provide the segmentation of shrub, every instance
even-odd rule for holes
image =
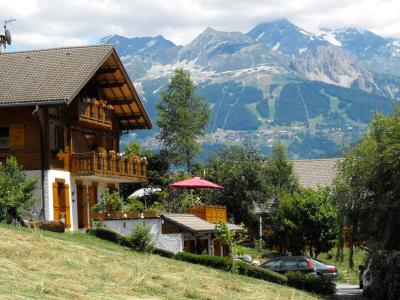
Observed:
[[[109,209],[116,210],[120,210],[122,206],[122,201],[121,199],[118,191],[114,191],[110,192],[111,191],[107,188],[104,195],[102,195],[98,201],[94,206],[93,209],[96,213],[103,214]]]
[[[333,281],[324,279],[319,277],[314,273],[289,272],[287,275],[287,281],[288,285],[296,288],[312,292],[319,294],[327,295],[334,294],[336,290],[336,285]]]
[[[18,163],[15,157],[12,156],[7,159],[5,163],[0,163],[0,222],[5,222],[10,223],[14,220],[20,220],[22,217],[27,215],[30,207],[34,204],[35,200],[33,194],[37,180],[37,178],[30,179],[26,178],[26,174],[22,168]]]
[[[165,211],[165,208],[163,204],[159,202],[155,201],[151,206],[150,209],[153,210],[157,210],[163,212]]]
[[[135,226],[131,235],[129,238],[135,250],[137,250],[143,252],[152,252],[154,249],[154,243],[152,235],[149,228],[143,223],[136,226]]]
[[[264,240],[256,239],[254,239],[254,247],[256,250],[257,251],[261,253],[264,250],[265,244]]]
[[[133,197],[128,199],[127,203],[122,206],[122,210],[125,211],[143,211],[144,209],[144,205],[141,200],[137,197]]]

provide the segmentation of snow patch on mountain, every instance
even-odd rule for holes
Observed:
[[[255,40],[258,41],[260,40],[265,33],[266,32],[261,32],[263,33],[259,34]]]
[[[280,42],[276,43],[271,49],[271,50],[276,51],[278,50],[280,46]]]
[[[321,33],[320,37],[321,37],[325,40],[331,44],[336,46],[340,46],[342,45],[340,41],[336,39],[336,37],[332,32],[328,31]]]

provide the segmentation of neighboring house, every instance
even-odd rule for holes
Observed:
[[[217,233],[216,224],[203,219],[188,213],[186,214],[164,214],[159,217],[150,218],[128,219],[123,219],[105,220],[104,224],[125,236],[129,236],[137,225],[143,223],[149,228],[154,240],[156,247],[167,250],[174,253],[185,251],[195,253],[206,253],[210,255],[221,256],[225,256],[229,254],[229,249],[221,244],[217,237]],[[229,228],[238,232],[243,230],[241,227],[234,224],[228,224]]]
[[[145,182],[147,178],[147,159],[138,157],[124,158],[118,155],[120,136],[130,130],[151,128],[151,123],[137,94],[114,48],[109,45],[94,46],[62,48],[0,54],[0,141],[0,161],[4,161],[7,156],[14,155],[23,166],[29,176],[38,176],[39,180],[35,196],[40,200],[35,209],[37,215],[47,220],[63,220],[69,230],[91,227],[92,222],[92,207],[100,197],[104,196],[105,189],[118,189],[121,182]]]
[[[316,189],[319,187],[328,187],[332,186],[335,177],[337,173],[337,167],[339,162],[343,160],[342,158],[332,158],[330,159],[319,159],[297,160],[292,160],[293,166],[293,171],[294,175],[298,178],[300,184],[303,188],[307,188]]]
[[[323,188],[332,186],[335,177],[337,173],[337,167],[339,162],[343,160],[343,158],[333,158],[329,159],[318,159],[296,160],[292,160],[293,170],[294,175],[298,179],[299,183],[302,188],[307,188],[316,189],[320,187]],[[259,238],[261,239],[263,235],[263,219],[262,214],[270,214],[272,210],[278,206],[278,199],[273,199],[268,206],[262,208],[258,206],[255,207],[255,213],[259,214]]]

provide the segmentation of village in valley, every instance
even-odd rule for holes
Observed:
[[[400,74],[397,67],[400,60],[400,37],[382,25],[360,21],[353,6],[342,4],[354,19],[345,21],[334,13],[327,17],[325,9],[318,12],[319,18],[289,2],[287,10],[278,11],[274,3],[256,1],[237,11],[237,3],[193,3],[205,17],[194,14],[192,20],[171,11],[164,5],[141,1],[134,5],[128,1],[97,1],[62,3],[59,7],[50,1],[26,3],[26,14],[21,14],[22,4],[0,1],[0,17],[4,18],[4,29],[0,34],[0,299],[400,299],[399,187],[400,145]],[[229,24],[226,17],[241,18],[247,24],[263,21],[246,33],[242,33],[246,28]],[[179,13],[193,11],[184,4],[171,0]],[[399,4],[387,3],[383,9],[400,11]],[[288,20],[294,19],[310,29],[310,33]],[[152,11],[157,22],[150,24],[146,15]],[[370,24],[381,36],[366,29]],[[137,20],[126,12],[136,10]],[[169,34],[175,43],[157,33]],[[208,28],[199,34],[199,25]]]

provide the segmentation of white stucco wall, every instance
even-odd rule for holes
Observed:
[[[107,185],[107,178],[100,180],[102,178],[82,177],[76,178],[70,174],[70,172],[59,170],[46,170],[44,173],[44,192],[45,204],[44,211],[46,220],[54,220],[53,199],[53,183],[58,179],[64,180],[64,183],[70,186],[69,192],[70,206],[71,226],[70,231],[78,231],[78,218],[77,195],[77,189],[76,180],[79,179],[85,188],[84,195],[87,200],[88,209],[87,210],[88,214],[87,218],[89,219],[89,187],[94,182],[98,183],[97,196],[97,200],[104,196]],[[35,198],[37,199],[36,203],[32,208],[33,216],[38,218],[43,206],[42,201],[41,176],[41,170],[30,170],[26,171],[27,177],[31,178],[36,176],[38,180],[34,194]],[[118,189],[119,183],[114,183]]]
[[[37,178],[37,183],[35,189],[33,193],[33,196],[36,200],[35,204],[32,207],[30,212],[31,212],[33,218],[38,218],[43,207],[42,198],[41,176],[41,171],[39,170],[26,170],[25,172],[27,176],[27,178]]]
[[[59,170],[46,170],[45,173],[45,188],[46,210],[46,220],[54,220],[53,199],[53,183],[56,182],[56,179],[60,179],[64,180],[64,183],[69,185],[70,210],[71,222],[71,231],[77,226],[77,220],[72,216],[76,215],[76,201],[73,201],[72,194],[73,188],[71,184],[71,179],[70,172]]]
[[[132,232],[134,227],[140,224],[145,223],[148,228],[153,236],[156,248],[164,249],[170,251],[174,253],[182,252],[184,243],[182,234],[162,234],[161,218],[149,218],[147,219],[138,219],[116,220],[105,220],[104,224],[120,233],[125,236],[129,236]]]

